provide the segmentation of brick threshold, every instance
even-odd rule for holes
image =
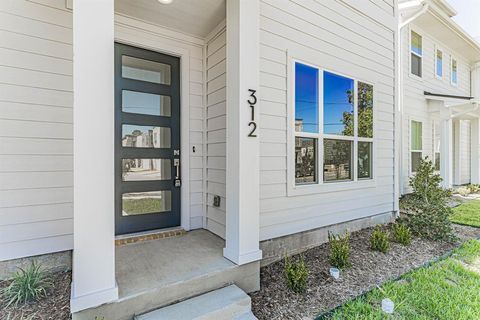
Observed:
[[[165,238],[169,238],[186,234],[186,232],[183,228],[177,227],[179,228],[173,228],[153,230],[143,232],[135,233],[125,235],[115,236],[115,246],[119,246],[148,241],[161,239]]]

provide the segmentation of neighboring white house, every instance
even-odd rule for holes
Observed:
[[[398,170],[395,155],[397,111],[396,107],[398,18],[395,0],[174,0],[169,5],[156,0],[32,0],[4,0],[0,2],[0,262],[0,268],[16,259],[73,250],[73,279],[71,304],[75,319],[90,319],[95,315],[121,319],[235,282],[246,291],[258,289],[260,261],[264,264],[326,241],[326,230],[352,230],[392,220],[398,208]],[[467,69],[475,57],[456,55],[459,94],[468,95]],[[145,238],[168,236],[173,231],[184,235],[156,241],[139,241]],[[431,70],[431,56],[423,69],[425,77]],[[422,118],[426,137],[432,125]],[[445,58],[452,53],[445,45]],[[445,61],[445,77],[450,73]],[[429,141],[422,148],[433,148]],[[444,87],[451,86],[446,77]]]
[[[408,1],[402,0],[400,4],[401,43],[400,48],[401,74],[399,79],[401,84],[400,107],[402,118],[400,187],[403,194],[409,192],[408,179],[415,171],[421,159],[427,157],[434,162],[435,167],[441,174],[445,187],[474,183],[480,183],[479,137],[480,69],[480,45],[455,23],[452,18],[457,12],[443,0]]]

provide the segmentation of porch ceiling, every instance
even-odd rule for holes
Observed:
[[[115,11],[136,18],[194,36],[202,38],[206,37],[210,31],[222,21],[225,17],[225,11],[226,9],[225,0],[175,0],[169,5],[160,4],[157,0],[115,0]]]

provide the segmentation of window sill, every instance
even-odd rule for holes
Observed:
[[[309,184],[290,186],[287,191],[287,196],[296,196],[327,193],[336,192],[347,191],[359,189],[372,188],[376,188],[376,181],[373,179],[364,179],[356,181],[329,182],[318,184]]]
[[[422,77],[414,74],[410,72],[408,74],[410,78],[411,78],[418,81],[422,82],[423,80],[423,75]]]

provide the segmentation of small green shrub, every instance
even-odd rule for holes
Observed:
[[[15,274],[10,284],[0,292],[7,302],[7,306],[14,304],[24,303],[38,299],[46,295],[46,291],[52,284],[49,278],[42,268],[34,262],[26,269],[18,268],[19,269]]]
[[[470,193],[479,193],[480,191],[480,185],[478,184],[470,184],[466,187],[470,190]]]
[[[288,287],[293,291],[297,293],[301,293],[305,292],[307,285],[308,273],[308,269],[304,261],[303,256],[301,256],[296,260],[292,262],[285,255],[285,274],[287,282]]]
[[[387,232],[383,231],[382,230],[380,226],[376,226],[371,236],[370,242],[371,244],[371,248],[372,250],[381,252],[385,253],[388,251],[389,247],[389,236]]]
[[[409,228],[403,224],[399,223],[397,223],[393,225],[392,229],[394,241],[401,244],[405,246],[407,246],[411,244],[412,238],[411,232]]]
[[[349,245],[350,236],[347,231],[344,236],[339,235],[335,236],[332,232],[328,232],[328,237],[330,249],[330,261],[331,265],[339,269],[342,269],[350,266],[349,258],[350,254],[350,243]]]
[[[463,197],[470,195],[468,194],[472,193],[470,188],[468,187],[462,187],[464,186],[457,188],[455,191],[455,193],[460,194],[458,195],[465,196]]]
[[[435,240],[444,240],[451,241],[456,239],[453,230],[451,222],[449,218],[454,213],[448,204],[451,194],[450,190],[443,189],[440,185],[442,178],[436,173],[432,162],[426,158],[421,160],[420,164],[415,175],[410,178],[410,185],[414,192],[401,200],[401,208],[407,214],[402,220],[410,229],[413,235],[416,235],[426,239]]]

